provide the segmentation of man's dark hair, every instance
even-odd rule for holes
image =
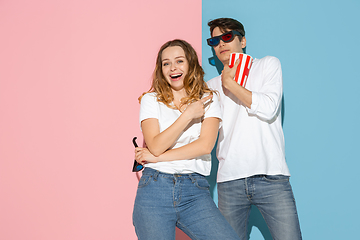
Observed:
[[[244,36],[245,36],[245,32],[244,27],[240,22],[234,19],[230,18],[219,18],[208,22],[208,26],[210,27],[210,33],[212,37],[212,35],[213,30],[217,27],[219,27],[222,32],[224,33],[229,30],[235,30],[239,32]]]

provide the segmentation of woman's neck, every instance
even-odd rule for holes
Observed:
[[[185,106],[181,106],[181,99],[187,96],[185,89],[183,89],[179,91],[174,91],[173,89],[173,94],[174,98],[173,102],[174,106],[178,108],[180,111],[184,110],[183,108],[187,107]]]

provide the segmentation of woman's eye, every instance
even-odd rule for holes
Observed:
[[[178,60],[178,63],[183,63],[183,60]]]
[[[167,66],[168,64],[169,63],[164,63],[163,66]]]

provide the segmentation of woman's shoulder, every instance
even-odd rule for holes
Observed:
[[[147,92],[149,93],[146,93],[142,96],[141,101],[141,102],[146,101],[156,101],[156,93],[154,92]]]
[[[156,97],[156,93],[154,92],[148,92],[143,96],[152,97],[152,98]]]
[[[207,92],[209,93],[204,93],[203,97],[202,98],[209,96],[211,93],[213,97],[212,96],[212,101],[219,101],[218,92],[216,91],[211,92],[213,93]]]

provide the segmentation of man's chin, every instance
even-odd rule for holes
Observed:
[[[226,65],[229,65],[229,59],[231,58],[226,58],[222,60],[221,61],[224,66]]]
[[[227,64],[229,64],[230,56],[230,52],[229,54],[225,54],[227,55],[221,57],[221,59],[219,59],[224,65]]]

